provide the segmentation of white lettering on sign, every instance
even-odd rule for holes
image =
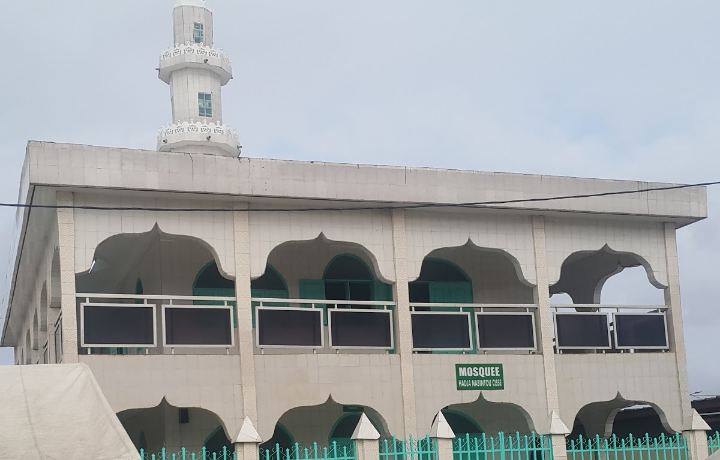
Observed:
[[[491,367],[481,367],[468,366],[464,367],[459,367],[459,376],[464,377],[498,377],[500,373],[499,367],[495,366]]]

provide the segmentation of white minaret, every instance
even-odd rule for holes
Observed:
[[[170,86],[173,123],[160,130],[158,137],[158,150],[225,155],[234,157],[239,155],[240,149],[237,132],[222,123],[222,87],[232,79],[232,67],[227,55],[213,46],[213,15],[204,0],[178,0],[173,10],[174,40],[175,46],[163,52],[160,57],[159,78]]]

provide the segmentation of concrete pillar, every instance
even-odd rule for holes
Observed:
[[[235,437],[234,444],[236,459],[234,460],[257,460],[259,452],[259,445],[262,441],[249,416],[246,416],[240,429]]]
[[[668,286],[665,290],[665,302],[668,307],[667,318],[669,329],[668,333],[670,349],[675,355],[679,382],[680,400],[683,420],[686,420],[692,416],[692,409],[691,405],[686,353],[683,328],[680,291],[679,268],[675,225],[671,223],[666,223],[664,228],[665,232],[665,249],[667,265]]]
[[[565,425],[555,411],[551,411],[550,416],[550,428],[549,433],[551,437],[553,456],[553,460],[567,460],[567,449],[566,436],[570,434],[571,430]]]
[[[543,216],[532,216],[532,228],[537,285],[534,290],[534,300],[538,307],[539,332],[538,337],[539,341],[538,345],[543,358],[545,387],[545,394],[548,412],[559,413],[559,403],[555,362],[555,355],[553,345],[553,319],[550,304],[547,252],[546,245],[545,224]]]
[[[367,416],[363,413],[352,435],[352,438],[355,442],[357,460],[377,460],[379,457],[379,441],[380,435],[370,421]]]
[[[394,297],[396,304],[396,328],[395,333],[396,347],[400,356],[401,368],[401,381],[403,398],[404,428],[404,437],[417,433],[415,396],[414,385],[412,328],[409,301],[409,294],[407,268],[407,252],[405,214],[404,210],[397,209],[392,211],[393,241],[393,252],[395,271]]]
[[[36,308],[33,308],[33,310],[29,311],[29,318],[28,316],[29,325],[31,349],[30,350],[30,364],[35,365],[38,361],[40,355],[39,350],[40,346],[39,341],[39,320],[36,328],[35,317],[38,313]],[[36,306],[37,304],[37,299],[33,299],[31,305]]]
[[[430,430],[429,436],[433,439],[437,446],[437,460],[453,460],[454,456],[453,447],[453,439],[455,438],[455,434],[447,421],[441,411],[436,415]]]
[[[58,245],[60,269],[61,306],[62,322],[62,363],[78,363],[78,333],[75,280],[75,242],[74,209],[57,209],[58,231]],[[57,206],[72,206],[74,202],[72,192],[57,192]]]
[[[683,435],[687,441],[689,458],[691,460],[705,460],[709,457],[708,438],[706,431],[702,430],[694,430],[692,431],[684,431]]]
[[[60,290],[55,287],[59,287],[59,282],[53,282],[60,277],[59,270],[54,269],[56,260],[56,247],[54,243],[48,244],[48,266],[46,280],[47,278],[47,300],[48,304],[47,315],[47,321],[49,348],[49,364],[57,364],[56,357],[56,334],[55,325],[60,314],[61,310],[61,304],[58,300],[61,296],[61,292],[55,292]]]
[[[691,415],[683,422],[683,435],[687,442],[689,458],[691,460],[706,460],[709,456],[708,440],[707,431],[711,429],[695,409],[691,409]]]
[[[252,318],[250,256],[249,229],[249,214],[247,210],[247,203],[236,203],[234,217],[234,232],[235,278],[238,325],[238,345],[241,368],[239,379],[242,387],[242,403],[245,420],[244,427],[249,422],[253,429],[258,417],[257,407]],[[238,455],[243,454],[242,460],[257,460],[258,452],[257,445],[250,449],[243,445]],[[236,444],[236,453],[238,449]]]

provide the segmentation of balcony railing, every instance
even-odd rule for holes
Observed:
[[[555,346],[558,353],[569,350],[632,352],[642,350],[656,350],[665,351],[669,350],[667,323],[667,306],[627,306],[592,304],[573,304],[571,305],[552,305],[554,322]]]
[[[226,354],[235,348],[237,320],[234,297],[142,295],[116,294],[78,294],[79,342],[83,352],[110,354],[151,354],[174,353],[183,349],[225,349]],[[394,349],[393,302],[252,298],[256,347],[260,349],[332,349],[379,350],[390,351]]]
[[[379,301],[322,300],[260,298],[252,298],[256,321],[256,346],[261,349],[284,348],[300,348],[321,349],[327,346],[332,349],[394,350],[394,339],[393,302]],[[324,327],[327,326],[327,341]]]
[[[94,349],[101,352],[122,350],[120,354],[150,354],[150,350],[158,349],[153,353],[162,353],[160,346],[174,353],[176,348],[215,348],[224,349],[227,354],[235,345],[234,318],[234,303],[236,299],[231,297],[140,295],[106,294],[78,294],[79,305],[80,347],[87,350],[88,354]]]
[[[438,303],[412,303],[411,313],[413,340],[413,352],[455,352],[462,353],[504,351],[533,352],[537,350],[537,342],[535,320],[536,305],[522,304],[460,304]]]

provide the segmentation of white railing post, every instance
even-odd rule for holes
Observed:
[[[707,430],[711,430],[709,426],[702,418],[696,410],[692,409],[691,416],[683,423],[683,435],[687,443],[689,460],[704,460],[708,458],[709,454]]]
[[[363,412],[351,438],[355,441],[357,460],[377,460],[379,457],[379,445],[378,441],[380,437],[379,433],[367,417]]]
[[[435,441],[437,445],[437,460],[453,460],[454,453],[453,450],[453,442],[455,435],[452,429],[447,421],[441,411],[437,413],[429,433],[429,437]]]
[[[262,440],[249,417],[246,416],[240,429],[235,437],[234,445],[235,453],[235,460],[259,460],[259,451],[258,447]]]
[[[553,460],[566,460],[568,456],[567,453],[567,447],[566,438],[571,432],[568,428],[562,421],[556,412],[553,410],[550,415],[550,431],[553,455]]]

